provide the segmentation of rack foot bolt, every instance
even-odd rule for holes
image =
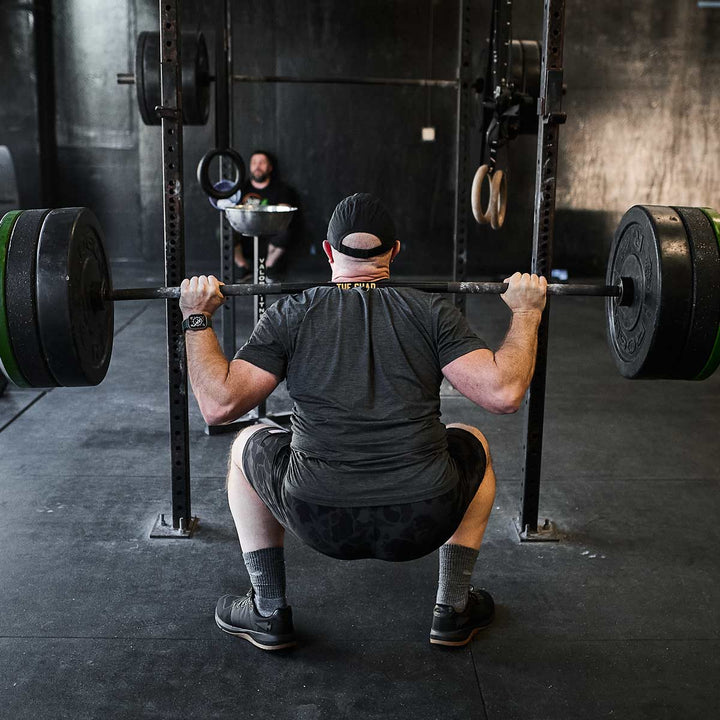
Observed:
[[[166,514],[162,513],[157,516],[153,526],[150,532],[150,538],[180,539],[191,538],[198,524],[198,518],[194,516],[190,518],[189,523],[186,522],[185,518],[180,518],[179,527],[174,529],[171,519],[166,519]]]
[[[538,526],[537,530],[533,530],[526,524],[524,528],[521,527],[519,518],[515,518],[514,523],[520,542],[559,542],[562,537],[554,522],[546,518],[542,526]]]

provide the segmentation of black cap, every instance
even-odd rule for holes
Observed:
[[[396,234],[394,222],[387,208],[373,195],[366,193],[357,193],[344,199],[336,206],[328,226],[327,239],[331,246],[343,254],[358,258],[370,258],[387,252],[394,247],[396,240]],[[368,249],[352,248],[343,244],[344,238],[351,234],[360,232],[371,234],[379,238],[380,245]]]

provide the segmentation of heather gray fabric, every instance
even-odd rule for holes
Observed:
[[[285,596],[286,586],[284,547],[271,547],[243,553],[243,558],[252,586],[255,591],[255,604],[258,611],[262,616],[269,617],[276,610],[287,605]]]
[[[287,380],[287,389],[293,401],[291,456],[286,477],[286,490],[301,500],[322,505],[351,507],[413,502],[439,496],[457,484],[457,469],[448,454],[445,428],[440,421],[439,391],[443,366],[469,352],[488,346],[470,330],[465,319],[446,298],[411,289],[382,287],[372,289],[327,287],[315,288],[277,301],[261,318],[252,335],[236,356]]]
[[[452,606],[458,612],[462,612],[466,607],[472,574],[479,551],[473,548],[454,544],[444,544],[439,551],[439,584],[435,603]]]

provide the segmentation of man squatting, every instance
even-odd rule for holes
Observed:
[[[463,646],[494,618],[492,595],[469,584],[494,500],[495,480],[487,440],[478,428],[456,422],[445,427],[440,421],[440,387],[443,376],[466,398],[493,413],[513,413],[519,408],[534,372],[538,327],[546,300],[546,279],[534,275],[514,273],[502,298],[513,314],[502,346],[494,352],[470,328],[462,314],[443,296],[389,286],[390,266],[401,249],[391,214],[375,196],[358,193],[341,201],[333,212],[323,246],[337,287],[317,287],[279,300],[264,313],[247,342],[228,363],[211,328],[186,332],[189,379],[204,419],[214,425],[234,421],[266,399],[284,378],[293,404],[291,431],[259,423],[240,432],[232,446],[227,487],[229,503],[252,586],[246,596],[225,595],[217,602],[215,620],[221,629],[268,651],[295,645],[292,611],[286,602],[284,540],[286,528],[311,547],[335,559],[413,560],[439,549],[439,580],[430,633],[431,644]],[[200,315],[191,326],[203,325],[224,301],[217,278],[200,276],[182,282],[180,305],[184,319]],[[374,287],[353,287],[353,283],[369,283]]]

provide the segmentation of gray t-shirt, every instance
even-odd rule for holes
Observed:
[[[448,454],[445,429],[440,419],[441,368],[458,357],[487,346],[470,328],[462,315],[446,298],[412,289],[383,287],[381,282],[374,289],[321,287],[283,298],[273,304],[261,318],[247,343],[235,355],[287,381],[287,390],[293,402],[291,456],[285,481],[287,491],[304,501],[331,506],[370,506],[412,502],[438,496],[452,489],[457,481],[456,469]]]

